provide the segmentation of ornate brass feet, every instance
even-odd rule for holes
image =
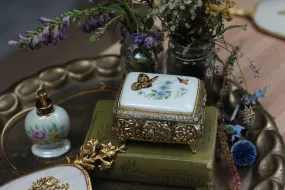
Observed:
[[[192,152],[196,154],[197,153],[196,144],[196,140],[193,139],[188,142],[190,148]]]

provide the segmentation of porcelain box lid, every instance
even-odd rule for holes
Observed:
[[[206,95],[203,82],[196,78],[184,76],[149,73],[132,72],[127,75],[115,104],[114,110],[116,117],[124,117],[122,118],[131,117],[147,119],[177,121],[198,122],[205,108]]]

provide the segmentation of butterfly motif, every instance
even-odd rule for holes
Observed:
[[[156,76],[151,79],[145,74],[140,74],[138,77],[137,82],[133,83],[131,87],[131,88],[133,91],[137,91],[142,89],[151,87],[153,82],[157,80],[158,76]]]
[[[187,79],[182,79],[178,77],[176,78],[178,79],[180,83],[182,83],[186,85],[188,85],[189,80]]]

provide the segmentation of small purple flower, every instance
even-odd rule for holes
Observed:
[[[65,28],[62,28],[61,32],[60,30],[59,39],[61,40],[65,39],[67,37],[68,33],[67,27],[63,27]]]
[[[8,43],[10,45],[15,45],[19,44],[19,42],[11,40],[9,40]]]
[[[115,11],[111,11],[110,13],[109,11],[109,15],[112,19],[113,18],[116,16],[116,12]]]
[[[43,129],[41,130],[33,131],[32,134],[32,138],[36,140],[41,140],[45,139],[45,138],[47,135],[47,133],[45,129]]]
[[[97,21],[98,21],[98,26],[100,27],[104,25],[105,23],[104,19],[100,17]]]
[[[62,24],[65,26],[69,26],[70,22],[70,18],[68,15],[66,18],[65,16],[62,20]]]
[[[103,20],[106,22],[110,21],[110,19],[109,14],[103,14]]]
[[[37,45],[38,43],[39,45],[40,41],[38,35],[36,35],[32,40],[32,44],[35,48]]]
[[[217,74],[222,74],[222,69],[217,65],[215,65],[214,69],[214,73]]]
[[[43,40],[47,40],[46,39],[49,35],[49,26],[45,26],[47,27],[44,27],[42,34],[42,36]]]
[[[259,78],[260,74],[260,68],[262,68],[258,65],[255,64],[257,63],[252,62],[250,65],[251,71],[252,69],[252,73],[254,77],[255,78]]]
[[[53,42],[56,43],[58,42],[60,35],[60,33],[57,25],[54,29],[53,34]]]
[[[144,43],[143,45],[147,47],[154,46],[156,44],[156,40],[151,36],[149,36],[145,38]]]
[[[53,21],[52,20],[45,17],[39,17],[38,20],[43,23],[49,22]]]
[[[141,33],[135,33],[131,35],[134,40],[133,43],[137,45],[139,45],[143,43],[145,39],[144,40],[144,35]]]
[[[144,46],[148,47],[150,46],[154,46],[158,43],[157,42],[162,40],[162,37],[161,36],[157,36],[152,33],[149,33],[145,39],[144,42]]]
[[[232,75],[230,74],[233,72],[233,68],[231,67],[227,68],[224,70],[225,77],[226,76]]]

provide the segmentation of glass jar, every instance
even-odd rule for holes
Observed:
[[[124,37],[122,41],[121,42],[121,47],[120,51],[121,57],[121,63],[123,70],[124,75],[128,74],[130,72],[136,72],[155,73],[161,73],[161,57],[162,53],[158,52],[158,48],[152,48],[140,47],[137,45],[133,45],[133,40],[130,35],[125,35],[122,37]]]
[[[215,61],[212,52],[214,47],[214,43],[202,44],[199,46],[186,48],[171,38],[169,39],[168,46],[166,64],[164,69],[164,73],[176,75],[189,76],[195,77],[205,82],[205,86],[208,96],[212,92],[213,88],[213,80]]]

